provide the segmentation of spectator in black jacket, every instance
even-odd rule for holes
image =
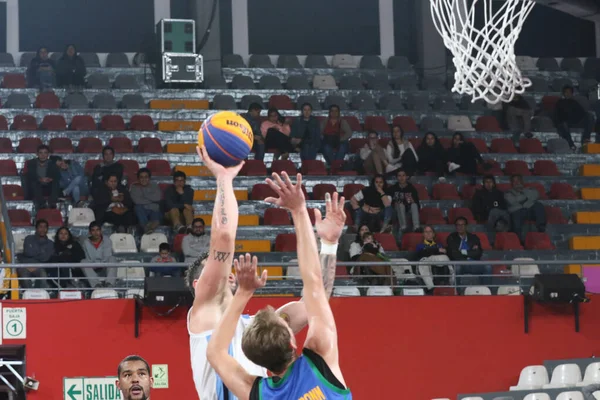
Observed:
[[[20,263],[31,264],[48,263],[53,253],[53,241],[47,237],[48,229],[48,222],[44,219],[38,219],[35,224],[35,234],[29,235],[25,238],[23,254],[19,255],[18,259]],[[45,268],[19,268],[17,271],[18,275],[22,280],[18,283],[25,288],[43,288],[47,287],[47,282],[44,278],[47,276]]]
[[[483,253],[480,240],[478,236],[467,231],[468,220],[463,217],[458,217],[455,221],[456,231],[449,235],[447,241],[447,254],[451,261],[476,261],[481,260]],[[457,277],[457,282],[460,282],[460,276],[468,274],[471,275],[487,275],[482,281],[487,282],[492,274],[492,269],[490,265],[455,265]]]
[[[126,232],[128,228],[132,228],[136,222],[133,210],[133,203],[129,191],[120,182],[116,174],[110,174],[105,177],[104,184],[96,190],[91,207],[94,212],[96,220],[101,224],[106,223],[111,223],[117,228],[117,232],[122,233]]]
[[[94,191],[98,188],[103,186],[103,182],[105,182],[107,176],[111,175],[115,175],[119,183],[122,181],[124,168],[123,165],[114,161],[115,153],[114,148],[109,146],[105,146],[102,151],[103,163],[95,166],[93,172],[91,181],[92,189],[92,195],[95,196]]]
[[[48,263],[80,263],[85,257],[85,253],[79,242],[73,238],[72,234],[67,227],[60,227],[56,233],[54,240],[54,252]],[[56,286],[67,287],[69,283],[69,278],[83,278],[84,276],[80,268],[47,268],[47,275],[59,281]]]
[[[493,239],[495,232],[505,232],[509,230],[511,217],[507,210],[507,206],[503,192],[497,189],[494,176],[490,175],[486,175],[483,179],[483,187],[475,192],[472,201],[472,210],[476,220],[482,222],[486,222],[486,229]]]
[[[315,160],[321,147],[321,138],[320,123],[316,117],[312,115],[312,107],[310,103],[304,103],[301,108],[302,112],[300,116],[293,120],[291,127],[291,143],[300,154],[301,160]]]
[[[248,122],[252,129],[253,135],[254,135],[253,150],[255,153],[254,159],[260,160],[264,159],[265,150],[264,139],[261,132],[261,125],[260,114],[263,107],[258,103],[251,103],[248,108],[248,112],[242,115],[244,119]]]
[[[447,154],[447,164],[448,172],[453,173],[461,173],[471,175],[475,175],[477,172],[477,163],[483,164],[483,160],[479,152],[473,143],[464,140],[464,136],[460,133],[454,133],[452,140],[452,145]]]
[[[37,209],[46,208],[55,208],[59,197],[60,189],[59,183],[61,174],[59,168],[55,162],[49,158],[50,148],[45,145],[40,145],[37,150],[37,158],[27,161],[26,168],[26,174],[24,178],[25,187],[28,199],[33,201]],[[47,202],[44,196],[48,196]]]
[[[423,173],[433,173],[439,177],[443,177],[445,171],[447,158],[445,149],[444,149],[435,133],[431,132],[428,132],[423,139],[421,144],[417,151],[418,159],[419,171]]]
[[[355,213],[354,221],[356,226],[360,227],[362,222],[370,227],[377,227],[381,226],[381,232],[390,232],[393,215],[393,209],[391,203],[391,199],[390,194],[386,193],[387,185],[383,175],[379,174],[372,179],[370,186],[364,188],[353,196],[350,201],[351,206]]]
[[[593,120],[589,113],[582,107],[582,105],[573,98],[573,89],[570,85],[563,88],[563,98],[556,103],[555,112],[555,121],[557,128],[558,134],[568,142],[572,150],[577,149],[571,136],[570,128],[583,128],[582,139],[582,145],[590,141],[591,133],[593,126]]]
[[[533,116],[533,112],[528,102],[520,94],[516,94],[511,102],[505,105],[506,121],[509,129],[519,137],[521,133],[524,133],[526,137],[531,137],[531,120]],[[522,125],[520,122],[521,119]]]
[[[173,184],[166,189],[164,196],[164,203],[166,212],[165,217],[171,224],[175,233],[186,233],[187,230],[191,231],[191,226],[194,218],[193,211],[193,202],[194,192],[190,185],[186,185],[186,174],[181,171],[175,171],[173,178]]]
[[[86,67],[83,58],[79,56],[74,45],[72,43],[66,47],[65,51],[58,62],[57,69],[57,83],[59,87],[82,87],[85,85]]]
[[[406,215],[407,211],[410,212],[413,228],[414,231],[420,228],[419,214],[420,204],[417,190],[408,180],[409,178],[404,169],[399,169],[396,174],[398,182],[389,188],[387,192],[391,197],[392,201],[392,205],[396,213],[400,232],[403,232],[407,230],[408,224]]]
[[[31,61],[27,71],[27,79],[29,86],[39,88],[42,90],[48,89],[54,87],[55,83],[55,78],[56,66],[53,60],[48,57],[48,51],[46,47],[40,47],[37,52],[36,56]]]

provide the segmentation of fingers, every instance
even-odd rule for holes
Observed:
[[[325,196],[325,207],[326,215],[329,215],[331,212],[332,214],[332,204],[331,197],[330,193],[326,193]]]
[[[237,274],[241,273],[240,272],[240,265],[237,259],[236,260],[235,258],[233,262],[236,273]]]
[[[279,197],[282,197],[282,191],[280,187],[272,180],[268,178],[265,181],[270,188],[274,190]]]
[[[253,256],[252,259],[252,265],[255,269],[257,266],[258,262],[258,258],[255,256]]]
[[[345,198],[344,196],[341,196],[339,200],[338,209],[344,212]]]
[[[202,162],[204,160],[200,146],[196,146],[196,150],[198,155]]]
[[[235,171],[236,175],[238,174],[243,167],[245,163],[245,162],[243,159],[240,163],[230,168]]]
[[[202,147],[197,147],[197,151],[198,151],[200,156],[202,159],[203,163],[207,164],[208,163],[212,162],[212,160],[209,155],[207,151],[205,146],[200,146]]]
[[[335,191],[332,195],[332,198],[330,198],[331,204],[331,208],[332,212],[336,213],[338,210],[338,198],[339,194],[336,192]]]
[[[267,281],[268,276],[268,272],[265,268],[262,272],[260,279],[260,285],[261,287],[265,286]]]
[[[245,258],[246,267],[247,266],[249,267],[254,266],[255,268],[256,264],[256,262],[253,266],[250,253],[246,253]]]
[[[272,197],[268,197],[264,199],[265,202],[273,204],[276,204],[279,199],[277,198]]]
[[[272,175],[275,181],[279,187],[281,192],[284,193],[288,193],[289,189],[287,185],[281,178],[277,173],[273,173]],[[287,172],[282,172],[281,176],[282,175],[285,180],[287,176]]]
[[[315,223],[320,223],[318,222],[322,221],[322,214],[318,208],[316,208],[314,209]]]

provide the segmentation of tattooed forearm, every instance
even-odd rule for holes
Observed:
[[[214,260],[221,262],[226,262],[229,257],[232,254],[229,252],[225,252],[214,250],[214,252],[213,256]]]
[[[330,297],[333,289],[335,277],[336,263],[336,255],[328,254],[320,254],[321,272],[322,272],[324,289],[328,298]]]
[[[217,187],[218,193],[219,202],[220,216],[220,221],[222,225],[226,225],[228,221],[227,213],[225,205],[225,192],[224,188],[222,184],[218,184],[218,189]]]

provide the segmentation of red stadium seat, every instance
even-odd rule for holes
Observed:
[[[435,287],[433,291],[433,295],[436,296],[453,296],[457,295],[456,289],[449,287]]]
[[[332,194],[338,191],[335,185],[331,184],[317,184],[313,187],[312,194],[312,199],[315,200],[325,200],[325,196],[326,192]]]
[[[147,115],[133,115],[130,120],[129,126],[131,130],[142,131],[154,131],[155,127],[154,123],[151,117]]]
[[[412,144],[416,151],[418,149],[422,143],[422,139],[418,138],[408,138],[409,142]]]
[[[245,163],[240,172],[240,176],[267,176],[267,168],[262,160],[246,160]]]
[[[450,232],[436,232],[435,237],[436,242],[441,244],[445,247],[447,247],[447,240],[450,234]]]
[[[123,173],[124,177],[128,179],[129,181],[133,181],[137,179],[137,173],[139,169],[140,169],[139,164],[136,160],[122,159],[118,161],[118,163],[123,165]]]
[[[266,208],[263,219],[263,225],[268,225],[272,226],[279,225],[292,225],[291,220],[289,214],[286,209],[278,208]]]
[[[562,209],[559,207],[549,206],[545,206],[546,218],[547,224],[568,224],[568,220],[567,219],[563,214]]]
[[[538,182],[529,182],[525,184],[525,187],[528,187],[536,189],[538,193],[541,200],[543,200],[547,199],[547,196],[546,191],[544,185]]]
[[[292,233],[290,234],[278,234],[275,240],[275,248],[274,248],[276,252],[297,252],[297,245],[296,234]]]
[[[31,216],[29,211],[21,209],[8,209],[7,212],[12,226],[15,227],[31,226]]]
[[[40,138],[36,137],[26,137],[20,139],[17,148],[17,153],[36,153],[39,146],[43,144]]]
[[[418,132],[419,130],[414,119],[412,117],[408,116],[398,116],[393,119],[393,120],[392,124],[400,126],[405,133],[408,132]]]
[[[93,137],[85,137],[80,139],[77,148],[77,152],[82,153],[93,153],[97,154],[102,152],[103,147],[102,142],[99,138]]]
[[[10,138],[2,137],[0,137],[0,153],[12,153],[13,151],[12,142]]]
[[[461,207],[456,207],[458,208],[453,208],[449,209],[448,214],[448,220],[451,224],[455,222],[457,218],[462,217],[466,218],[468,222],[468,224],[476,224],[475,219],[470,209],[469,208]]]
[[[368,143],[368,139],[366,138],[351,138],[349,141],[349,152],[354,154],[359,152],[361,148],[362,148]]]
[[[65,119],[62,115],[46,115],[43,119],[40,125],[42,129],[54,131],[63,131],[67,129],[67,125]]]
[[[399,251],[395,238],[392,234],[388,233],[374,233],[374,239],[379,242],[385,251]]]
[[[447,223],[443,216],[441,209],[433,207],[422,207],[419,213],[420,219],[421,224],[426,225],[442,225]]]
[[[15,161],[11,159],[2,159],[4,160],[0,160],[0,176],[16,176],[18,175]]]
[[[275,160],[274,162],[273,160],[271,167],[271,171],[276,173],[279,174],[284,171],[291,177],[295,177],[297,173],[297,169],[295,165],[292,161],[288,160]]]
[[[80,131],[93,131],[97,130],[97,126],[92,116],[88,115],[76,115],[72,117],[71,124],[71,130]]]
[[[106,115],[101,118],[100,124],[100,128],[104,130],[113,131],[122,131],[126,130],[125,123],[122,116],[118,115]]]
[[[520,153],[527,154],[541,154],[545,153],[542,143],[536,138],[522,138],[519,142],[519,149]]]
[[[67,138],[55,138],[50,139],[49,144],[51,154],[52,153],[57,153],[68,154],[73,153],[73,145],[71,139]]]
[[[477,132],[502,132],[501,127],[497,119],[493,116],[480,116],[476,122],[475,128]]]
[[[423,242],[423,235],[419,233],[407,233],[402,235],[401,242],[401,250],[404,251],[412,251],[416,250],[416,247],[418,244]]]
[[[144,153],[163,154],[163,149],[162,144],[160,139],[155,137],[143,137],[138,140],[137,153]]]
[[[127,137],[111,137],[109,140],[108,145],[114,149],[116,153],[133,153],[133,146],[131,140]]]
[[[554,110],[556,106],[556,104],[560,99],[561,98],[557,96],[553,96],[547,95],[543,97],[541,102],[543,111],[549,112],[550,113],[554,113]]]
[[[21,114],[22,115],[16,115],[13,120],[12,129],[15,130],[38,130],[38,125],[36,120],[34,116],[29,115],[25,115]]]
[[[174,237],[173,242],[173,251],[180,254],[183,252],[182,248],[182,244],[183,240],[186,235],[187,234],[178,234]]]
[[[489,150],[486,143],[483,139],[477,138],[467,138],[466,141],[472,143],[482,155],[489,152]]]
[[[4,116],[2,115],[0,115],[0,131],[5,131],[9,130],[8,122]]]
[[[343,196],[347,199],[345,200],[350,200],[354,195],[355,194],[362,190],[365,186],[361,184],[345,184],[343,190]]]
[[[482,249],[485,251],[487,250],[491,250],[492,248],[486,233],[484,232],[473,232],[480,240]]]
[[[554,161],[548,160],[538,160],[534,162],[533,174],[539,176],[560,176],[561,174],[557,166]]]
[[[51,91],[47,92],[42,92],[37,95],[35,103],[35,108],[44,109],[59,109],[61,105],[59,99],[54,92]]]
[[[327,170],[326,166],[324,162],[319,160],[303,160],[301,167],[301,172],[303,175],[318,176],[322,176],[327,175]]]
[[[316,221],[315,208],[311,208],[307,207],[307,211],[312,225],[314,226]]]
[[[146,166],[151,172],[153,176],[171,176],[171,166],[167,160],[154,159],[147,162]]]
[[[512,188],[511,184],[509,183],[499,183],[497,184],[496,185],[497,189],[504,193],[505,193],[511,190]]]
[[[3,88],[18,89],[23,89],[27,87],[27,83],[24,75],[19,73],[8,73],[3,75],[2,86]]]
[[[481,189],[482,187],[483,186],[479,185],[464,184],[461,189],[461,196],[463,200],[470,200],[472,199],[475,192],[477,190]]]
[[[443,148],[447,150],[452,146],[452,139],[447,137],[439,137],[439,141]]]
[[[433,185],[432,191],[433,199],[438,200],[461,200],[459,195],[456,187],[454,184],[442,183],[438,183]]]
[[[577,200],[578,197],[571,185],[567,183],[556,182],[551,185],[549,193],[549,197],[552,199],[563,200]]]
[[[417,191],[419,198],[419,200],[430,200],[430,198],[429,193],[427,187],[423,184],[415,183],[411,184],[414,186]]]
[[[545,233],[541,232],[528,232],[525,239],[525,250],[555,250],[555,246],[552,243],[549,236]]]
[[[84,172],[86,176],[92,176],[94,168],[98,165],[102,164],[102,160],[98,159],[90,159],[88,160],[87,160],[84,166]]]
[[[251,191],[250,198],[252,200],[263,200],[268,197],[278,198],[277,193],[267,184],[260,183],[254,185]]]
[[[506,162],[504,171],[506,175],[516,175],[528,176],[532,175],[526,162],[521,160],[510,160]]]
[[[36,215],[36,220],[44,219],[48,221],[48,227],[59,227],[63,226],[63,218],[60,211],[57,209],[46,208],[48,209],[39,209]]]
[[[391,139],[389,138],[382,138],[378,140],[378,144],[383,148],[385,149],[389,143]]]
[[[507,138],[497,138],[492,140],[490,149],[492,153],[507,153],[512,154],[517,152],[512,140]]]
[[[159,183],[158,185],[159,189],[161,192],[161,200],[164,200],[164,194],[167,188],[173,184],[169,183]]]
[[[496,234],[496,238],[494,246],[494,249],[499,250],[523,250],[518,237],[515,233],[511,232],[500,232]]]
[[[362,131],[362,128],[360,123],[356,116],[345,116],[341,118],[346,121],[349,125],[352,131],[358,132]]]
[[[272,95],[269,99],[269,100],[268,104],[269,108],[276,108],[279,110],[294,110],[295,108],[293,103],[289,97],[290,96],[284,95]]]
[[[477,164],[477,175],[484,175],[503,176],[504,172],[502,170],[500,163],[492,159],[485,159],[483,164]]]
[[[301,187],[301,189],[305,198],[306,199],[310,198],[309,197],[308,193],[304,184],[302,184]]]
[[[492,273],[493,275],[506,276],[512,276],[512,271],[508,269],[506,265],[493,265],[492,268]]]
[[[390,127],[386,120],[384,116],[366,116],[364,119],[364,131],[373,130],[379,132],[386,132],[386,133],[390,132]]]
[[[3,194],[6,201],[11,201],[24,200],[24,193],[23,189],[20,185],[6,184],[2,186]]]

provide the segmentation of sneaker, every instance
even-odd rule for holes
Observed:
[[[446,183],[446,178],[442,176],[438,178],[438,182],[441,183]]]

